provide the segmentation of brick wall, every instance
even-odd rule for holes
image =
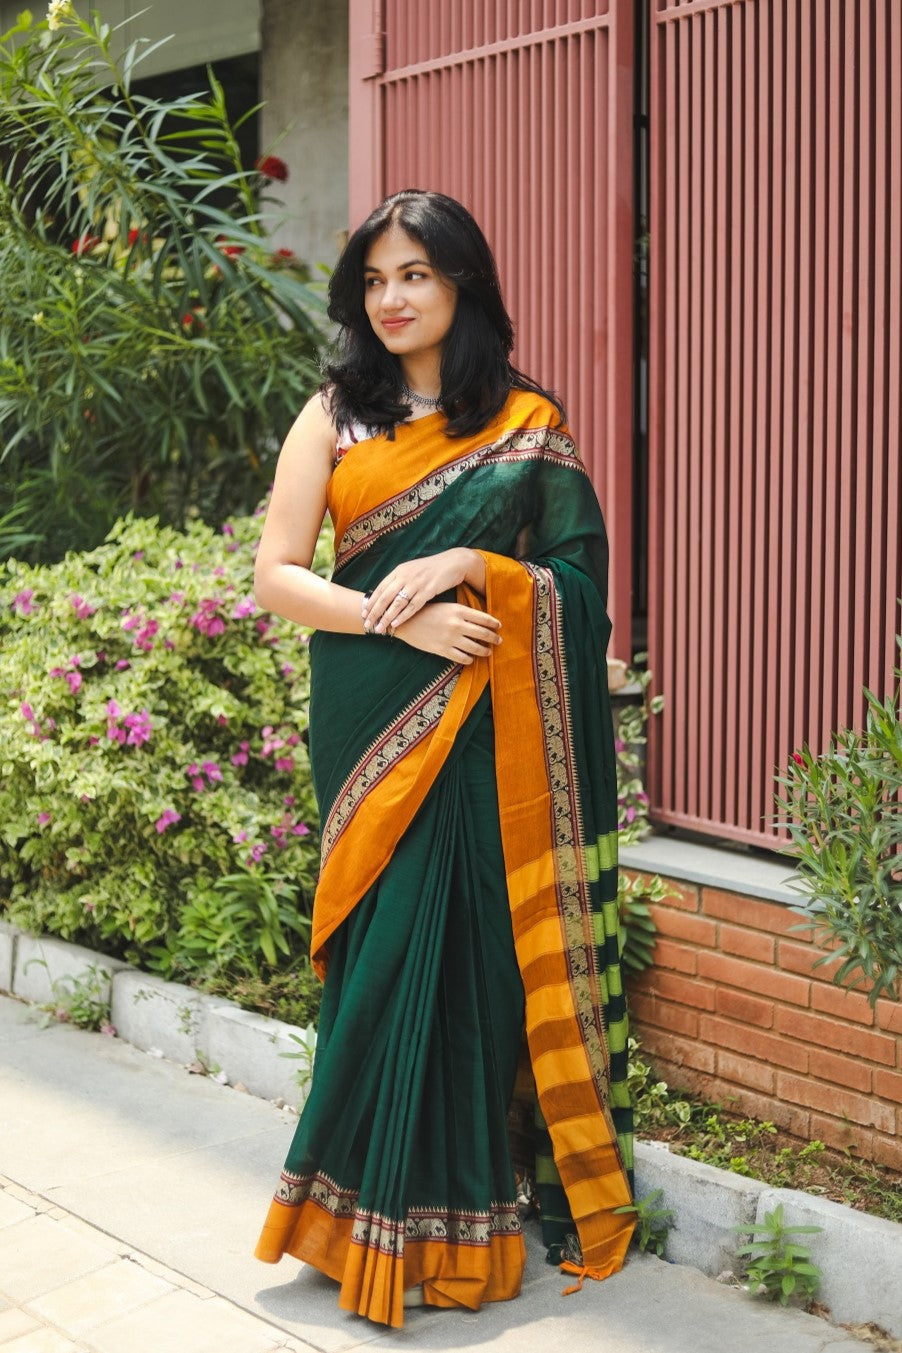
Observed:
[[[807,1141],[817,1137],[829,1146],[850,1148],[857,1155],[902,1170],[902,1003],[880,1000],[874,1011],[863,994],[841,990],[830,979],[836,963],[812,969],[822,951],[794,928],[802,919],[787,906],[709,887],[668,880],[675,894],[651,909],[658,929],[654,966],[629,983],[631,1025],[658,1072],[674,1088],[691,1089],[749,1116],[769,1121]]]

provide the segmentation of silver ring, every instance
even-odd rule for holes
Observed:
[[[397,593],[397,597],[405,600],[410,600],[410,595],[406,589],[407,588],[403,588]]]

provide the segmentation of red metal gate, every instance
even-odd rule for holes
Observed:
[[[651,0],[650,515],[650,664],[667,704],[650,746],[650,788],[657,820],[754,843],[775,845],[773,775],[804,740],[822,750],[832,728],[864,722],[863,685],[885,694],[891,688],[900,590],[900,393],[902,389],[902,5],[889,0]]]
[[[350,0],[351,78],[351,225],[356,225],[385,194],[409,186],[438,189],[458,198],[473,211],[494,247],[518,338],[516,360],[531,375],[560,392],[605,509],[611,544],[612,652],[630,659],[632,559],[631,455],[633,191],[632,118],[633,82],[633,0],[354,0]]]

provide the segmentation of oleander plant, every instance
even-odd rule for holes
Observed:
[[[0,39],[0,556],[50,562],[72,548],[92,548],[128,511],[184,527],[196,511],[211,525],[254,508],[271,480],[275,455],[289,425],[319,380],[317,361],[323,338],[323,288],[290,250],[274,247],[271,237],[281,209],[272,194],[290,172],[285,161],[266,153],[252,165],[243,165],[236,132],[244,117],[231,121],[224,92],[211,69],[206,89],[167,102],[136,91],[132,84],[155,45],[138,38],[116,59],[115,36],[96,11],[81,19],[69,0],[54,0],[40,22],[27,9]]]

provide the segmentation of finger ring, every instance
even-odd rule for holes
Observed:
[[[397,594],[397,597],[405,600],[409,600],[409,594],[406,588],[402,588]]]

